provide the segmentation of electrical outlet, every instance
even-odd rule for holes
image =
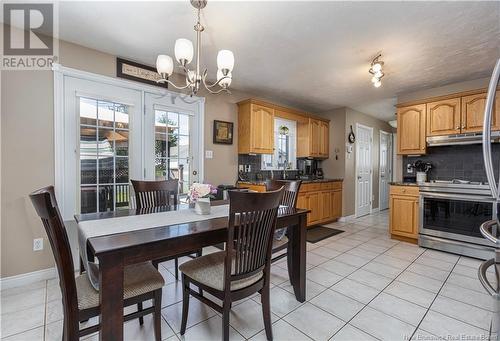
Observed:
[[[412,164],[408,163],[407,166],[407,173],[413,173],[413,169]]]
[[[38,238],[33,240],[33,251],[38,251],[43,250],[43,238]]]
[[[205,158],[208,159],[212,159],[213,157],[213,151],[211,150],[206,150],[205,153]]]

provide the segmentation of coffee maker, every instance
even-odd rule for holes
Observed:
[[[321,164],[321,160],[312,159],[304,158],[298,158],[297,161],[297,166],[299,178],[303,180],[308,180],[319,179],[323,178],[323,172],[321,168],[320,169]]]

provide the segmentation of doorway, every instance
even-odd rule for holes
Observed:
[[[384,210],[389,208],[389,195],[390,183],[392,180],[392,134],[384,131],[380,131],[379,148],[380,153],[379,170],[379,210]]]
[[[356,126],[357,135],[356,148],[356,196],[355,200],[356,204],[355,213],[356,217],[360,217],[371,213],[372,207],[372,152],[373,128],[362,125],[358,123]]]

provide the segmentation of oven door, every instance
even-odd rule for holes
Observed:
[[[481,224],[497,216],[497,206],[492,198],[470,195],[460,195],[444,193],[433,193],[423,192],[420,196],[420,209],[419,230],[420,234],[494,247],[493,243],[483,238],[480,231]]]

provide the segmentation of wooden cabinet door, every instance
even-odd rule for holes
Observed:
[[[251,121],[251,151],[258,153],[272,154],[274,146],[274,109],[268,108],[263,106],[252,104]]]
[[[332,213],[332,198],[331,191],[320,192],[320,200],[319,204],[320,208],[320,220],[327,220],[331,219]]]
[[[392,195],[390,201],[390,233],[396,235],[412,238],[418,238],[418,200],[416,197],[406,196],[408,197]]]
[[[337,219],[341,217],[342,215],[342,191],[333,191],[331,194],[332,211],[331,214],[332,219]]]
[[[398,108],[397,119],[398,117],[398,154],[425,154],[425,103],[413,106]]]
[[[320,131],[319,140],[320,138],[319,153],[320,157],[327,158],[329,157],[329,124],[328,122],[320,121],[319,123],[320,127]]]
[[[311,212],[308,217],[308,225],[313,224],[317,222],[321,219],[320,196],[320,192],[313,192],[308,195],[309,208]]]
[[[443,100],[435,102],[427,103],[427,110],[426,114],[427,118],[427,136],[435,136],[444,135],[459,134],[461,130],[461,103],[460,98],[455,98],[451,99]]]
[[[462,115],[461,120],[461,133],[472,132],[481,132],[483,128],[484,113],[487,93],[478,94],[462,97],[461,102]],[[492,122],[492,130],[500,130],[500,109],[498,109],[498,105],[499,101],[498,98],[500,91],[497,91],[497,99],[493,109]]]
[[[310,156],[319,156],[320,154],[320,125],[320,121],[312,119],[310,119],[310,134],[309,138],[310,142]]]

